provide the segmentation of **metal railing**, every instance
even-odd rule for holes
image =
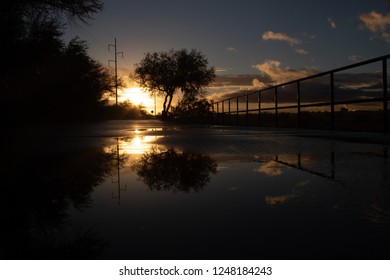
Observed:
[[[387,61],[390,57],[390,54],[306,77],[272,86],[243,95],[237,96],[214,102],[212,107],[214,124],[235,125],[251,125],[285,127],[309,127],[303,123],[310,118],[317,118],[319,127],[312,127],[314,128],[343,129],[343,125],[337,125],[342,121],[355,116],[357,123],[357,127],[362,126],[362,119],[366,118],[376,123],[376,130],[389,131],[389,117],[388,74],[388,70]],[[336,91],[342,91],[342,87],[335,87],[335,75],[343,71],[352,69],[381,62],[381,70],[375,72],[374,76],[377,81],[381,80],[381,86],[374,91],[368,87],[365,89],[368,96],[358,96],[354,99],[339,100]],[[324,92],[321,92],[323,98],[313,99],[318,92],[313,92],[311,102],[304,102],[302,99],[302,85],[309,82],[315,86],[315,79],[328,77],[326,84],[329,90],[324,96]],[[336,108],[355,104],[376,104],[376,110],[364,110],[350,111],[344,108],[336,112]],[[294,101],[288,103],[281,101],[282,93],[284,97],[293,92],[297,93]],[[372,97],[369,93],[374,92],[381,95]],[[360,79],[366,73],[357,73]],[[293,87],[288,94],[286,90],[287,87]],[[340,122],[336,122],[336,117],[340,118]],[[326,107],[325,111],[317,110]],[[289,111],[287,114],[280,111]],[[272,94],[273,100],[269,101]],[[344,74],[351,75],[351,73],[345,73]],[[369,127],[374,127],[368,124]],[[320,112],[321,114],[314,114]]]

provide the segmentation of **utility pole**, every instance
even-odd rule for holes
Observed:
[[[114,60],[109,60],[109,64],[110,66],[110,62],[114,62],[115,66],[115,90],[116,104],[116,108],[118,108],[118,82],[117,65],[117,57],[120,53],[121,54],[123,59],[123,52],[117,52],[117,45],[116,38],[114,38],[114,44],[110,44],[108,45],[108,49],[110,52],[110,47],[114,47]]]

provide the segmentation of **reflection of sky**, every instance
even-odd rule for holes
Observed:
[[[268,176],[275,176],[282,175],[282,172],[281,167],[283,167],[283,166],[273,161],[271,161],[267,163],[256,169],[255,170],[256,172],[264,174]]]
[[[340,142],[323,139],[271,135],[269,139],[263,132],[248,132],[236,138],[235,130],[227,128],[224,132],[211,129],[207,131],[191,127],[190,131],[169,131],[178,137],[163,137],[166,132],[139,130],[127,138],[119,138],[120,153],[139,156],[130,157],[130,164],[120,170],[121,183],[127,186],[127,190],[121,192],[121,205],[111,198],[116,186],[109,177],[93,194],[94,206],[83,213],[73,212],[75,224],[86,224],[97,228],[101,236],[109,240],[111,245],[107,253],[109,258],[174,258],[186,256],[190,258],[226,257],[239,258],[251,257],[276,258],[303,256],[317,258],[325,257],[337,259],[341,258],[354,250],[357,240],[364,240],[362,247],[390,248],[382,242],[390,232],[389,193],[387,186],[389,182],[389,165],[382,146]],[[155,146],[171,147],[183,151],[192,137],[179,138],[184,133],[194,133],[197,137],[191,149],[206,154],[213,154],[218,166],[218,172],[212,175],[209,183],[200,193],[166,192],[150,191],[129,166]],[[360,255],[371,258],[361,250]],[[217,133],[224,136],[215,139]],[[302,168],[296,168],[298,161]],[[280,164],[276,159],[289,165]],[[225,248],[229,241],[229,250]],[[248,249],[242,251],[243,246]]]

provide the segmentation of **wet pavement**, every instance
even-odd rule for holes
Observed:
[[[4,169],[1,220],[3,225],[1,255],[4,259],[239,259],[387,259],[390,246],[388,238],[390,233],[389,134],[245,127],[176,125],[155,121],[111,121],[103,123],[72,126],[38,127],[9,131],[4,148]]]

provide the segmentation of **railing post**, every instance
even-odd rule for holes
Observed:
[[[224,103],[224,99],[222,102],[222,123],[224,126],[225,122],[225,118]]]
[[[219,118],[220,120],[219,115],[219,101],[216,103],[217,107],[216,105],[217,109],[217,124],[219,124]]]
[[[212,101],[212,124],[215,124],[215,114],[216,116],[215,109],[215,103],[216,102]]]
[[[388,87],[387,82],[388,84],[387,73],[387,60],[388,59],[384,58],[382,64],[382,68],[383,82],[382,80],[383,86],[383,101],[384,121],[384,131],[389,131],[388,111]]]
[[[277,85],[275,88],[274,98],[275,104],[275,126],[278,127],[278,96]]]
[[[237,95],[236,100],[236,115],[237,125],[239,125],[239,98]]]
[[[258,94],[258,125],[261,126],[261,91],[259,91]]]
[[[301,98],[300,85],[300,81],[297,81],[297,108],[298,124],[298,128],[301,128]]]
[[[247,93],[246,98],[246,124],[248,127],[249,123],[249,96]]]
[[[228,102],[228,124],[231,125],[231,115],[230,117],[231,111],[231,99],[229,99]]]
[[[334,130],[335,120],[335,116],[334,101],[334,72],[331,72],[330,75],[331,93],[331,129]]]

